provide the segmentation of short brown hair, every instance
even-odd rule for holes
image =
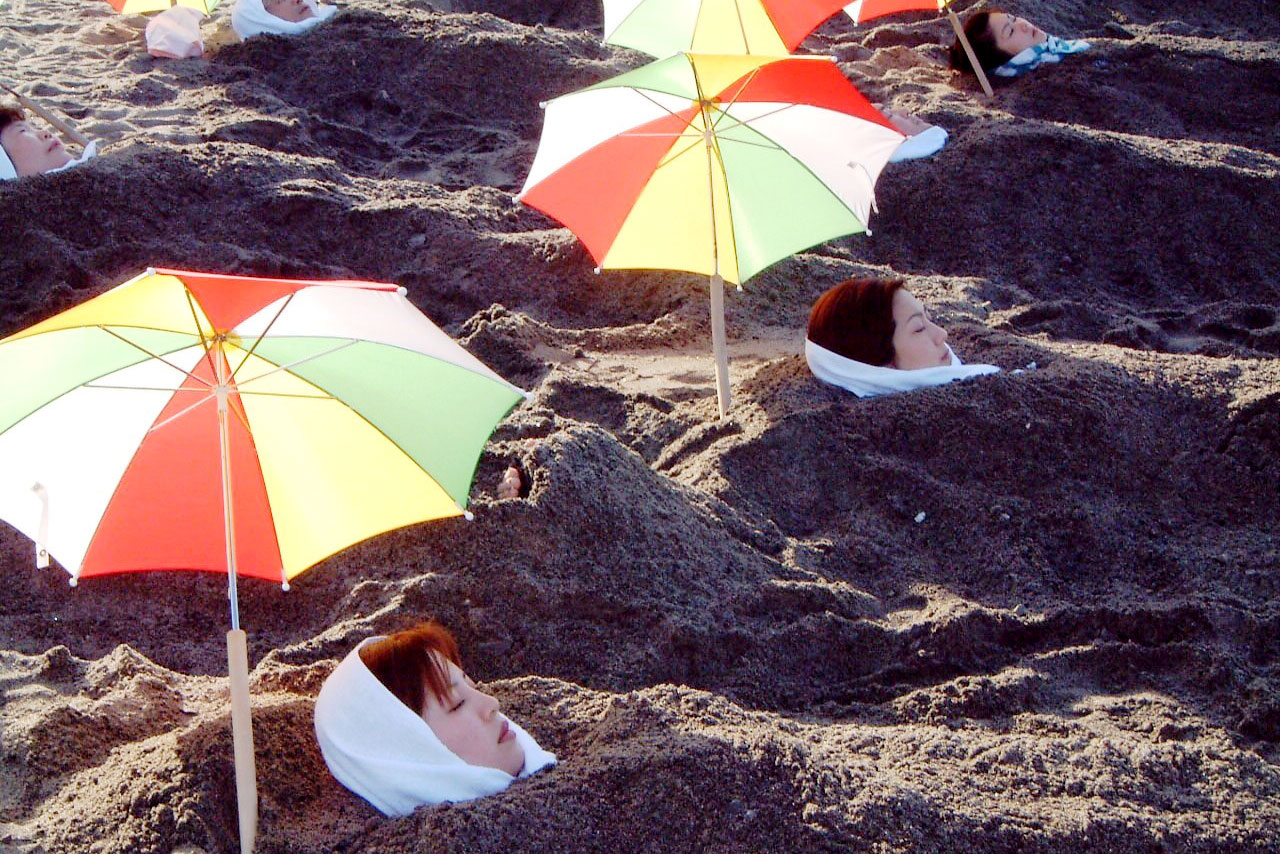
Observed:
[[[446,661],[461,666],[457,644],[450,632],[436,621],[429,621],[413,628],[390,635],[360,648],[359,654],[363,662],[381,683],[416,714],[422,714],[426,698],[425,691],[429,689],[439,702],[446,703],[450,693],[450,681]]]
[[[21,108],[4,104],[0,104],[0,132],[10,124],[16,122],[21,122],[26,120],[25,114]]]
[[[815,303],[810,314],[807,337],[816,344],[841,356],[874,366],[885,366],[894,360],[893,335],[896,327],[892,306],[894,295],[906,283],[901,279],[851,278],[826,291]]]

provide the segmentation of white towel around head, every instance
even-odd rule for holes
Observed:
[[[869,365],[840,355],[820,346],[806,338],[805,355],[809,368],[818,379],[851,392],[860,397],[869,397],[947,384],[953,381],[998,372],[1000,367],[985,364],[965,365],[947,344],[951,365],[913,370],[904,370]]]
[[[326,680],[315,703],[315,729],[325,762],[336,779],[387,816],[405,816],[421,805],[465,801],[501,792],[517,778],[503,771],[469,764],[445,747],[423,718],[411,711],[372,674],[358,654],[360,647],[382,638],[369,638],[349,653]],[[526,756],[521,779],[557,762],[555,756],[540,747],[522,728],[508,718],[508,722]]]
[[[332,17],[338,11],[337,6],[312,3],[313,16],[294,22],[285,20],[267,11],[262,0],[237,0],[231,18],[233,29],[243,40],[263,34],[292,35],[304,33]]]

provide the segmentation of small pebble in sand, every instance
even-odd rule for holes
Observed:
[[[922,523],[926,518],[926,511],[919,511],[914,518],[915,523]]]

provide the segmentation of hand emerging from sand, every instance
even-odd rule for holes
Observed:
[[[908,114],[896,112],[883,108],[882,113],[900,132],[909,137],[914,136],[928,129],[931,125],[915,116]]]
[[[518,498],[523,484],[521,475],[519,469],[514,466],[509,466],[505,471],[497,487],[497,497],[500,499],[511,499]]]

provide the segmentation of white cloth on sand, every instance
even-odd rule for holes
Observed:
[[[947,384],[953,381],[998,372],[1000,367],[985,364],[965,365],[948,344],[947,349],[951,357],[951,365],[913,370],[904,370],[869,365],[837,354],[806,338],[805,355],[809,368],[816,377],[824,382],[840,387],[861,397],[869,397]]]
[[[897,162],[928,157],[942,149],[948,140],[948,132],[939,126],[931,125],[926,129],[912,136],[906,138],[898,147],[890,158],[888,162]]]
[[[324,683],[315,704],[315,730],[325,762],[336,779],[387,816],[405,816],[421,805],[470,800],[504,791],[516,778],[501,770],[468,764],[445,746],[422,717],[408,708],[379,681],[359,657],[358,648],[382,638],[369,638],[349,653]],[[525,754],[525,764],[519,776],[524,778],[556,762],[556,756],[542,749],[515,721],[507,720]]]
[[[13,180],[18,177],[15,167],[3,147],[0,147],[0,180]]]
[[[246,39],[263,34],[294,35],[304,33],[332,17],[338,10],[336,6],[311,2],[312,16],[296,22],[288,21],[267,11],[262,0],[237,0],[231,17],[233,29],[241,38]]]
[[[153,17],[145,27],[145,36],[148,52],[155,57],[179,59],[197,57],[203,55],[204,45],[200,29],[201,22],[206,15],[200,10],[185,6],[174,6]]]

